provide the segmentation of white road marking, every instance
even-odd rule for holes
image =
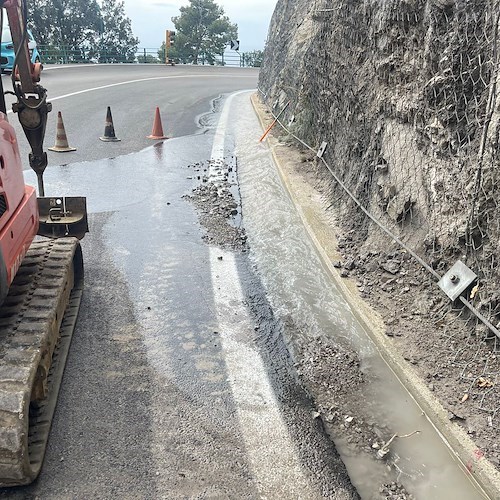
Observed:
[[[150,81],[170,79],[197,78],[247,78],[252,75],[240,75],[223,74],[219,75],[182,75],[170,76],[152,77],[118,82],[106,85],[84,89],[59,96],[49,98],[48,101],[51,102],[82,94],[106,89],[119,86]],[[7,114],[14,112],[8,109]]]
[[[301,467],[295,447],[282,416],[263,361],[253,341],[255,325],[246,306],[234,254],[209,246],[214,300],[221,341],[230,383],[239,419],[240,428],[245,444],[250,466],[256,478],[256,483],[264,498],[311,498],[315,497]],[[224,157],[224,140],[228,122],[230,105],[234,96],[249,91],[242,91],[230,95],[224,106],[215,135],[212,149],[211,166],[219,164]],[[219,170],[210,168],[209,175],[216,183],[219,176]]]
[[[172,79],[195,78],[219,78],[223,77],[240,78],[248,78],[248,76],[238,75],[226,75],[181,75],[171,76],[151,77],[120,82],[81,90],[59,96],[53,97],[48,100],[53,101],[62,99],[86,93],[110,88],[118,86],[144,82],[149,81]]]

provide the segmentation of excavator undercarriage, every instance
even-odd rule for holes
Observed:
[[[7,298],[0,311],[0,486],[10,486],[30,483],[40,472],[59,389],[83,290],[83,267],[81,249],[78,241],[74,238],[43,239],[33,242],[12,284]]]

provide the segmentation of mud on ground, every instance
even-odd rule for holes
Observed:
[[[333,263],[342,279],[354,281],[361,298],[370,304],[383,318],[387,335],[404,358],[414,369],[448,412],[448,418],[466,431],[477,445],[478,453],[486,458],[498,469],[500,465],[500,421],[493,419],[490,411],[500,402],[491,392],[498,380],[491,374],[500,373],[500,357],[494,353],[495,348],[494,335],[487,336],[487,330],[457,304],[455,308],[439,289],[435,280],[407,252],[388,240],[387,236],[381,232],[376,236],[371,236],[372,243],[378,239],[377,248],[388,247],[386,251],[368,250],[363,246],[366,240],[356,229],[344,231],[337,221],[336,215],[330,208],[329,217],[336,232],[339,259]],[[295,171],[324,194],[328,192],[324,171],[310,155],[296,151]],[[481,365],[488,366],[484,376],[479,378],[473,373]],[[473,352],[475,363],[468,363]]]
[[[337,241],[338,259],[332,263],[341,278],[358,290],[359,297],[370,305],[384,319],[385,333],[397,350],[420,377],[447,411],[450,422],[464,429],[476,445],[475,460],[488,459],[498,471],[500,467],[500,416],[492,411],[500,405],[499,396],[495,396],[496,374],[500,372],[500,358],[496,352],[496,345],[493,334],[487,335],[487,329],[458,306],[454,306],[440,290],[432,277],[405,251],[376,228],[371,228],[370,240],[374,248],[386,248],[382,251],[367,248],[365,227],[344,229],[329,200],[332,179],[310,151],[302,149],[282,131],[275,129],[272,134],[275,154],[286,166],[287,174],[297,175],[313,187],[323,201],[324,210]],[[485,365],[483,377],[476,377],[477,367]],[[475,464],[471,461],[465,465],[472,470]],[[328,415],[328,408],[322,408],[324,414]],[[270,115],[262,106],[261,112]]]
[[[307,336],[293,334],[298,327],[288,318],[282,318],[283,331],[290,353],[297,379],[313,400],[316,408],[313,417],[320,420],[326,432],[335,439],[340,437],[347,442],[349,447],[359,453],[365,453],[374,458],[391,436],[391,429],[382,427],[380,423],[364,418],[362,388],[364,380],[357,354],[346,346],[342,346],[325,337],[316,339],[312,342],[300,341]],[[219,166],[223,173],[215,182],[210,175],[211,160],[186,167],[200,183],[186,196],[196,208],[200,222],[205,231],[203,239],[206,243],[237,252],[247,252],[249,249],[241,215],[241,205],[240,200],[234,188],[237,184],[236,171],[232,161],[222,161]],[[384,480],[373,488],[373,499],[411,500],[415,498],[397,481],[397,468],[389,452],[377,465]]]

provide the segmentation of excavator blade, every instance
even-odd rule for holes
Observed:
[[[72,236],[81,240],[88,231],[88,226],[86,204],[86,197],[38,197],[39,219],[40,217],[38,235],[53,238]]]

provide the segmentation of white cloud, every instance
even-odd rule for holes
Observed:
[[[171,17],[179,15],[179,7],[189,5],[188,0],[143,0],[139,3],[135,0],[125,0],[125,9],[132,22],[133,33],[140,38],[140,47],[154,48],[159,47],[165,35],[165,30],[174,28]],[[238,24],[241,52],[263,48],[267,34],[267,30],[277,0],[215,0],[217,4],[223,7],[226,14],[232,22]]]

